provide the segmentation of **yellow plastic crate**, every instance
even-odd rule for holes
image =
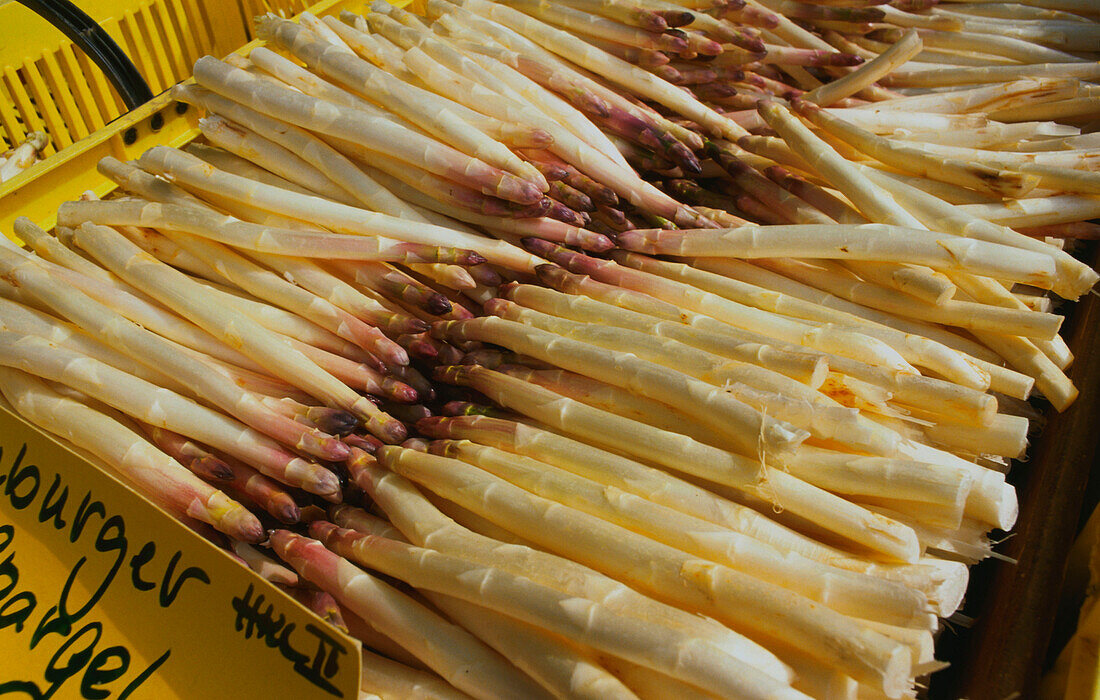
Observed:
[[[158,95],[144,105],[118,118],[124,109],[120,98],[95,66],[81,54],[74,64],[88,73],[62,72],[57,54],[73,57],[80,52],[46,21],[15,3],[0,4],[0,28],[19,18],[24,23],[12,32],[16,40],[7,45],[0,39],[0,66],[14,56],[31,56],[19,70],[8,66],[0,79],[0,121],[6,138],[19,142],[29,130],[46,130],[54,142],[46,159],[0,185],[0,234],[11,237],[14,218],[26,216],[48,230],[55,224],[57,206],[90,190],[102,197],[116,186],[96,171],[96,163],[107,155],[130,161],[155,145],[183,146],[198,135],[196,111],[174,101],[163,91],[190,76],[194,61],[204,55],[224,56],[235,51],[246,53],[259,43],[251,40],[252,17],[270,11],[289,16],[307,8],[318,15],[348,10],[362,13],[369,4],[363,0],[324,0],[310,7],[301,0],[237,0],[223,3],[216,0],[156,0],[142,5],[146,10],[128,10],[102,24],[112,36],[141,36],[143,49],[135,53],[125,44],[121,44],[144,75],[148,66],[160,66],[161,82],[149,84]],[[151,35],[132,32],[141,23],[134,19],[156,12],[171,17],[196,17],[196,24],[172,25],[174,33],[152,40]],[[64,129],[72,122],[61,115],[87,110],[98,120],[80,122],[82,131],[67,129],[61,137],[55,137],[54,126]],[[26,31],[52,32],[58,50],[41,49],[46,42],[26,38]],[[9,85],[20,85],[19,99],[9,99]],[[180,26],[194,27],[193,36],[177,30]],[[391,0],[393,5],[408,6],[410,0]],[[111,114],[114,120],[105,125],[104,113]],[[93,6],[84,9],[95,18]],[[8,132],[9,121],[17,130]],[[106,0],[95,0],[106,8]],[[26,85],[40,85],[32,91]]]
[[[124,104],[104,73],[57,28],[17,2],[1,1],[0,6],[0,152],[22,141],[30,131],[45,131],[51,140],[44,154],[49,156],[92,134],[127,111]],[[310,4],[305,0],[83,0],[80,7],[105,30],[135,65],[155,96],[190,75],[193,62],[205,54],[223,56],[252,40],[252,17],[270,11],[289,16],[300,12]],[[4,184],[6,189],[17,187],[31,177],[25,173]]]

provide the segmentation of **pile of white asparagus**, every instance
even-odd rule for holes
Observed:
[[[41,153],[49,143],[49,136],[43,132],[35,131],[27,135],[23,142],[0,154],[0,182],[12,179],[38,161]]]
[[[130,164],[106,157],[98,169],[119,186],[114,197],[63,203],[51,233],[22,218],[0,252],[0,391],[17,412],[130,481],[180,519],[362,641],[365,698],[905,698],[936,668],[932,637],[962,603],[970,564],[994,555],[989,533],[1014,526],[1018,500],[1004,473],[1026,449],[1034,392],[1061,412],[1078,396],[1065,371],[1072,361],[1048,292],[1071,301],[1090,291],[1100,276],[1065,250],[1065,239],[1095,237],[1100,208],[1100,63],[1100,8],[1085,0],[1028,0],[1028,4],[860,0],[430,0],[422,17],[377,2],[369,14],[257,20],[265,46],[222,60],[204,57],[174,96],[202,110],[202,139],[181,150],[157,146]]]

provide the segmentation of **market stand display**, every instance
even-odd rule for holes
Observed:
[[[1002,473],[1025,446],[1032,384],[1062,411],[1095,379],[1087,351],[1074,365],[1079,387],[1062,372],[1074,359],[1039,288],[1073,299],[1089,290],[1097,273],[1041,237],[1088,234],[1095,200],[1087,125],[1095,60],[1051,49],[1051,22],[1082,43],[1095,24],[1040,12],[1015,45],[991,39],[1003,18],[924,8],[863,8],[858,12],[750,5],[644,11],[616,4],[578,9],[474,1],[427,4],[425,19],[379,4],[368,15],[259,21],[269,45],[195,63],[195,81],[172,96],[202,109],[203,144],[131,152],[96,165],[129,196],[98,201],[110,187],[58,209],[56,239],[24,219],[14,229],[39,257],[5,248],[2,263],[20,298],[50,312],[10,311],[2,350],[6,394],[27,417],[66,436],[139,483],[154,466],[165,476],[145,493],[216,542],[260,542],[265,527],[311,523],[272,533],[268,545],[303,578],[289,590],[319,610],[339,610],[301,590],[306,579],[339,602],[354,632],[390,661],[363,655],[369,686],[384,696],[422,665],[474,696],[657,696],[675,691],[758,697],[909,695],[917,677],[935,669],[931,631],[962,602],[966,564],[992,553],[985,533],[1015,523],[1017,494]],[[1043,67],[985,71],[927,65],[973,62],[979,53]],[[1041,469],[1069,508],[1080,472]],[[296,576],[270,559],[251,557],[253,568],[284,586]],[[324,506],[360,489],[376,510]],[[91,345],[61,321],[110,332]],[[567,599],[589,611],[584,624],[558,610]],[[1084,430],[1069,439],[1078,455],[1096,447]],[[1058,578],[1055,555],[1034,576]]]

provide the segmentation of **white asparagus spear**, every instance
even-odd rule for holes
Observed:
[[[422,31],[410,33],[406,31],[407,49],[420,51],[449,69],[513,100],[526,102],[622,167],[627,167],[626,161],[603,132],[586,117],[560,97],[509,67],[477,53],[463,55],[458,46],[442,41],[440,35]],[[418,53],[414,54],[423,66],[425,58]],[[368,23],[374,22],[374,18],[368,16]],[[435,26],[445,26],[442,22]]]
[[[484,262],[484,258],[473,252],[398,241],[381,235],[355,236],[318,231],[274,227],[242,221],[234,217],[194,207],[146,202],[142,200],[113,200],[92,202],[65,202],[59,209],[59,221],[78,225],[83,222],[100,223],[107,225],[132,225],[181,231],[201,236],[242,249],[273,254],[326,259],[375,260],[415,262],[453,262],[472,265]]]
[[[310,95],[368,113],[372,116],[387,119],[397,124],[407,125],[400,117],[376,106],[367,100],[346,89],[327,81],[310,70],[279,54],[261,45],[252,50],[249,54],[250,61],[269,75],[305,94]]]
[[[194,476],[173,459],[112,418],[75,400],[63,396],[35,377],[9,367],[0,369],[0,391],[18,413],[37,426],[89,451],[155,501],[166,507],[176,516],[193,518],[209,524],[234,538],[249,542],[259,542],[263,537],[262,526],[251,513],[219,491]]]
[[[265,256],[265,261],[275,266],[282,264],[284,273],[292,276],[304,286],[343,310],[355,315],[367,322],[399,334],[408,332],[400,318],[376,301],[342,285],[330,275],[321,275],[305,260],[288,259],[283,256]],[[203,261],[180,248],[160,233],[151,229],[119,226],[118,230],[137,245],[164,262],[211,280],[229,281],[208,262]],[[137,192],[152,199],[171,199],[180,189],[139,169],[110,157],[104,157],[97,165],[98,170],[127,190]],[[279,188],[277,183],[267,183]]]
[[[359,94],[391,110],[447,143],[471,156],[528,180],[544,192],[549,188],[546,180],[534,167],[520,159],[502,144],[488,137],[442,104],[424,103],[420,89],[392,76],[344,50],[329,48],[310,40],[296,23],[269,17],[260,22],[259,34],[276,42],[325,76],[332,78],[352,88]]]
[[[804,94],[801,98],[824,107],[855,94],[864,88],[886,77],[922,50],[923,46],[920,37],[915,30],[910,30],[888,49],[850,73]]]
[[[230,549],[247,564],[250,569],[269,582],[291,586],[299,586],[299,580],[297,574],[283,566],[253,546],[239,541],[233,541],[230,545]]]
[[[966,214],[998,224],[1015,228],[1023,228],[1082,221],[1096,218],[1100,213],[1100,196],[1069,194],[1038,198],[1014,200],[1002,203],[970,204],[960,205],[958,210]]]
[[[210,57],[204,57],[195,64],[195,77],[200,85],[273,117],[290,120],[306,129],[346,139],[413,164],[424,163],[446,177],[489,194],[522,204],[530,204],[541,200],[541,191],[530,183],[468,156],[441,143],[383,118],[370,118],[347,107],[268,84],[242,71]]]
[[[858,324],[870,321],[874,324],[868,332],[875,332],[880,327],[903,332],[910,352],[921,353],[914,361],[949,379],[961,390],[972,397],[965,402],[975,408],[982,399],[972,394],[974,389],[995,391],[1021,398],[1028,397],[1034,383],[1032,378],[1000,366],[1000,357],[984,346],[931,325],[905,319],[862,307],[756,265],[733,259],[695,259],[689,259],[692,265],[703,270],[716,272],[767,289],[772,289],[823,307],[826,312],[833,309],[844,312]],[[829,363],[840,371],[898,392],[903,391],[899,382],[883,377],[882,372],[875,372],[876,378],[869,378],[866,366],[855,364],[846,358],[832,356]],[[916,390],[919,380],[910,377],[896,376]],[[950,404],[955,405],[959,399],[952,399]]]
[[[298,17],[299,25],[305,35],[311,35],[311,39],[323,42],[342,50],[349,54],[354,54],[353,50],[322,20],[308,11],[302,11]]]
[[[869,168],[860,168],[866,175],[886,190],[926,225],[934,229],[1012,246],[1049,255],[1055,259],[1057,273],[1052,291],[1066,298],[1076,299],[1100,280],[1100,274],[1065,252],[1052,248],[1041,241],[1019,233],[1006,226],[997,224],[970,214],[965,207],[952,207],[933,195],[925,193]]]
[[[179,344],[223,361],[250,369],[259,369],[258,365],[234,349],[219,341],[193,324],[153,302],[132,287],[128,290],[104,283],[59,266],[40,260],[35,260],[62,284],[78,290],[129,319]],[[4,236],[0,241],[0,247],[9,264],[15,264],[16,259],[11,254],[27,257],[27,252],[17,247]]]
[[[844,614],[861,619],[874,619],[900,625],[923,625],[927,618],[926,599],[894,586],[882,585],[869,578],[849,577],[798,558],[780,558],[773,550],[726,528],[708,523],[652,503],[647,500],[575,475],[544,462],[465,441],[440,441],[429,448],[432,453],[459,459],[491,473],[527,491],[585,512],[691,554],[720,563],[754,578],[788,589]]]
[[[920,228],[917,221],[903,209],[899,207],[882,191],[865,180],[850,162],[812,132],[781,105],[768,101],[761,101],[756,108],[760,115],[783,139],[792,151],[806,163],[811,171],[819,174],[840,189],[858,210],[871,221],[915,228]]]
[[[779,681],[790,682],[790,673],[771,653],[712,619],[701,617],[646,596],[609,577],[571,559],[563,558],[526,544],[494,539],[464,527],[443,513],[442,504],[455,505],[453,501],[441,499],[429,491],[426,497],[411,481],[381,467],[369,456],[359,455],[348,463],[357,483],[379,503],[409,541],[420,546],[455,555],[474,563],[526,578],[576,598],[593,600],[631,625],[640,622],[650,625],[641,640],[656,648],[669,641],[682,646],[689,639],[730,657],[750,662],[764,675]],[[334,516],[338,522],[346,520],[338,509]]]
[[[269,211],[314,222],[331,230],[364,237],[372,235],[389,235],[418,244],[450,246],[456,244],[483,252],[485,259],[512,269],[530,270],[538,259],[505,242],[450,228],[410,221],[315,197],[288,192],[209,167],[184,153],[165,148],[155,148],[143,156],[142,164],[155,172],[169,175],[181,185],[202,192],[214,192],[238,201],[250,202]],[[314,258],[305,249],[302,256]]]
[[[324,192],[329,198],[348,204],[354,204],[356,199],[344,191],[331,189],[322,173],[315,168],[297,153],[259,134],[255,130],[217,114],[211,114],[199,120],[199,127],[205,141],[238,157],[258,164],[267,170],[309,192]],[[188,85],[176,88],[180,101],[191,101],[194,94],[203,89]]]
[[[186,145],[183,150],[209,163],[215,167],[238,175],[269,184],[288,190],[306,194],[316,194],[303,187],[281,177],[270,171],[265,169],[254,163],[222,149],[205,144],[193,142]],[[202,90],[196,86],[187,85],[187,89]],[[189,94],[185,92],[180,94]]]
[[[140,363],[94,338],[79,327],[43,311],[33,308],[13,299],[0,297],[0,329],[29,336],[37,336],[70,350],[80,353],[152,383],[160,384],[180,393],[190,393],[187,388],[172,377]]]
[[[641,252],[707,257],[767,258],[781,257],[856,260],[900,261],[923,264],[939,270],[961,269],[975,274],[1024,283],[1048,289],[1053,285],[1056,274],[1054,263],[1050,256],[994,243],[924,230],[883,224],[857,225],[749,225],[713,231],[681,232],[637,229],[620,234],[621,246]]]
[[[491,73],[505,86],[510,94],[515,95],[538,107],[548,116],[561,124],[570,131],[621,167],[628,165],[622,155],[606,135],[582,113],[556,94],[545,88],[505,63],[495,60],[491,56],[471,52],[466,55],[483,70]],[[460,45],[464,50],[468,47],[465,42]]]
[[[918,144],[901,142],[875,135],[825,111],[796,100],[794,106],[797,113],[832,135],[886,165],[929,178],[962,186],[995,196],[1010,198],[1024,197],[1041,182],[1038,176],[990,166],[984,163],[942,158],[929,153]]]
[[[577,700],[638,700],[637,696],[618,679],[586,654],[557,635],[507,616],[495,613],[483,607],[445,595],[428,592],[425,596],[450,617],[471,631],[538,681],[557,697],[577,698]]]
[[[516,351],[591,377],[597,377],[646,396],[672,405],[729,437],[743,454],[756,454],[762,449],[768,451],[789,451],[802,442],[808,434],[785,423],[770,418],[725,394],[715,387],[621,351],[614,352],[499,318],[488,317],[467,321],[445,322],[433,326],[433,335],[459,340],[479,340],[496,343]]]
[[[998,167],[1012,168],[1023,167],[1029,164],[1091,171],[1095,169],[1094,163],[1098,155],[1096,145],[1089,141],[1074,145],[1069,148],[1029,152],[1021,150],[990,150],[971,147],[944,145],[931,143],[923,145],[925,149],[937,155],[947,158],[969,159],[989,163]]]
[[[209,91],[193,86],[181,86],[177,91],[182,99],[224,116],[255,131],[269,140],[286,145],[297,155],[337,183],[359,202],[379,211],[390,213],[401,208],[400,200],[390,194],[381,186],[374,182],[338,152],[308,132],[249,109]]]
[[[1077,96],[1078,84],[1076,80],[1057,78],[1022,79],[1021,80],[942,93],[938,92],[896,99],[862,106],[861,109],[884,110],[924,111],[950,114],[973,112],[991,112],[1009,105],[1048,101]]]
[[[557,74],[557,80],[564,80],[566,85],[588,92],[638,118],[642,118],[667,130],[689,148],[697,150],[703,147],[703,139],[696,133],[660,115],[656,111],[639,106],[621,93],[569,61],[544,48],[521,33],[458,5],[438,0],[430,0],[427,4],[428,13],[451,35],[464,39],[463,49],[481,52],[512,64],[510,59],[503,59],[498,49],[502,47],[527,59],[534,59]],[[584,95],[573,95],[584,99]]]
[[[692,645],[668,648],[664,645],[642,646],[637,621],[621,616],[610,618],[598,601],[565,595],[539,583],[480,564],[471,563],[458,556],[367,535],[340,545],[335,540],[342,533],[338,531],[329,537],[333,546],[359,561],[423,588],[479,604],[615,654],[626,657],[718,692],[738,697],[769,699],[805,697],[746,664],[715,650],[703,639]]]
[[[33,131],[27,135],[23,142],[16,146],[0,166],[0,182],[9,180],[17,175],[34,163],[40,151],[44,150],[49,143],[49,136],[43,131]]]
[[[216,275],[263,299],[267,300],[314,322],[391,364],[403,365],[408,363],[408,356],[402,348],[354,314],[364,309],[360,305],[334,303],[335,298],[358,297],[350,288],[340,287],[339,281],[309,261],[279,256],[253,255],[282,274],[284,278],[249,261],[228,247],[199,237],[172,231],[165,231],[164,235],[197,258],[217,265]],[[132,166],[111,160],[98,166],[132,191],[158,201],[208,208],[206,204],[175,186],[152,177]],[[155,148],[144,156],[155,163]],[[185,158],[193,158],[180,151],[168,150]],[[341,297],[334,285],[345,293]],[[353,306],[354,311],[348,312],[346,306]],[[192,160],[198,165],[205,165],[196,159]]]
[[[626,661],[620,658],[601,654],[601,664],[609,669],[635,692],[640,700],[660,700],[673,697],[683,700],[719,700],[720,696],[701,689],[697,686],[680,681],[646,667]]]
[[[781,639],[820,658],[825,659],[870,682],[882,685],[890,694],[907,682],[909,654],[891,641],[885,644],[877,633],[868,633],[848,619],[796,595],[762,584],[727,567],[705,561],[569,507],[558,505],[517,488],[481,470],[457,461],[393,447],[379,449],[380,463],[459,504],[495,521],[515,524],[540,544],[676,604],[714,617],[758,639]],[[773,626],[762,621],[783,615],[790,626]],[[683,587],[686,580],[701,588]]]
[[[611,261],[596,260],[544,242],[526,240],[525,245],[566,266],[571,272],[589,275],[597,281],[618,286],[631,292],[640,292],[678,307],[674,318],[689,325],[718,322],[793,345],[802,346],[902,372],[918,373],[898,352],[880,340],[832,323],[806,322],[737,302],[679,281],[665,279],[648,272],[634,270]],[[539,268],[545,276],[552,272]]]
[[[36,336],[21,337],[12,333],[0,333],[0,363],[70,386],[127,414],[150,424],[168,428],[228,453],[269,474],[285,479],[294,479],[295,485],[334,501],[339,498],[340,487],[335,475],[314,464],[308,464],[273,441],[230,418],[180,395],[76,352],[62,348]]]
[[[1012,459],[1019,459],[1024,453],[1027,447],[1027,437],[1030,421],[1026,417],[999,413],[989,425],[979,427],[965,426],[940,419],[929,425],[922,428],[926,436],[933,442],[953,451],[977,455],[987,454],[1003,456]],[[909,408],[910,412],[915,418],[929,417],[918,409]]]
[[[412,667],[370,651],[365,646],[361,651],[361,690],[370,689],[383,694],[379,698],[400,697],[410,700],[470,700],[470,696],[462,692],[434,674]]]
[[[682,91],[651,74],[566,33],[510,8],[481,0],[465,0],[457,3],[521,33],[545,48],[606,78],[625,86],[630,90],[662,104],[667,107],[698,123],[714,134],[734,139],[745,133],[741,127],[687,95]]]
[[[387,440],[404,439],[404,430],[401,424],[388,416],[271,332],[232,310],[220,307],[208,291],[185,276],[151,257],[109,228],[86,224],[81,226],[78,233],[84,249],[90,251],[112,271],[198,322],[208,331],[233,340],[241,349],[258,362],[270,367],[273,373],[317,396],[330,405],[344,408],[361,418],[370,431]]]
[[[943,304],[952,298],[956,291],[955,285],[944,274],[922,266],[916,266],[903,263],[886,263],[870,261],[848,261],[844,264],[865,280],[884,287],[895,289],[919,300],[936,305]]]
[[[554,140],[549,149],[587,175],[612,188],[619,197],[643,209],[651,211],[685,226],[708,225],[708,221],[693,210],[673,199],[637,176],[633,170],[620,166],[555,122],[523,102],[499,93],[449,69],[428,57],[425,53],[414,49],[405,54],[405,63],[436,91],[451,99],[465,103],[503,121],[516,121],[535,125],[551,134]]]
[[[977,368],[970,366],[964,356],[918,334],[899,331],[849,313],[788,294],[777,285],[745,280],[757,267],[742,261],[726,258],[691,258],[687,264],[660,261],[636,255],[623,254],[616,257],[624,264],[693,286],[738,302],[793,317],[855,329],[862,334],[883,341],[912,363],[928,367],[972,388],[987,388],[988,380]]]
[[[666,337],[719,356],[763,367],[803,383],[812,388],[818,388],[825,379],[829,366],[822,356],[808,352],[796,353],[748,341],[742,342],[713,333],[697,330],[680,323],[674,323],[615,306],[578,294],[565,294],[549,288],[532,285],[510,285],[500,289],[501,296],[533,310],[578,322],[619,327],[642,332],[655,337]]]
[[[480,700],[540,698],[551,697],[529,678],[469,633],[403,592],[329,551],[320,542],[278,529],[271,536],[272,549],[305,578],[328,592],[379,631],[403,646],[454,686]]]
[[[86,276],[119,288],[125,288],[115,277],[105,270],[64,245],[58,238],[72,236],[59,231],[57,237],[47,233],[25,217],[17,217],[13,223],[13,233],[41,258]]]
[[[602,251],[615,247],[610,239],[605,236],[549,218],[520,218],[496,216],[481,214],[449,202],[443,202],[388,173],[373,167],[359,160],[358,164],[372,176],[405,201],[417,207],[419,213],[428,218],[431,223],[438,223],[439,214],[449,217],[448,227],[456,227],[460,221],[476,225],[484,229],[524,236],[535,236],[589,250]],[[500,258],[489,248],[484,252],[487,258],[499,264]],[[374,159],[375,165],[379,165],[379,159]],[[489,242],[493,247],[500,244]]]
[[[983,342],[1001,355],[1011,366],[1035,379],[1036,386],[1062,411],[1076,398],[1076,392],[1059,367],[1051,361],[1026,338],[998,332],[996,327],[983,324],[977,330],[982,333]],[[859,297],[859,283],[838,276],[820,261],[818,266],[800,264],[787,260],[775,259],[761,263],[766,267],[830,292],[844,296],[850,300],[881,307],[878,301],[884,299],[881,289],[877,292],[875,297]],[[986,310],[1000,307],[985,306]]]
[[[60,315],[70,320],[114,349],[158,371],[169,371],[176,380],[189,386],[199,396],[256,429],[286,444],[329,460],[346,459],[348,452],[347,447],[325,434],[279,416],[261,405],[255,396],[224,374],[202,355],[188,351],[176,344],[143,328],[75,289],[68,289],[41,266],[9,256],[0,255],[0,269],[17,281],[22,289]]]
[[[791,553],[818,561],[842,558],[839,552],[797,533],[746,507],[725,499],[662,470],[656,469],[588,444],[530,425],[481,416],[429,418],[418,423],[418,429],[432,437],[466,439],[544,461],[579,475],[634,494],[658,504],[746,535],[772,547],[778,552]]]
[[[960,299],[951,299],[940,305],[930,304],[891,289],[859,279],[854,272],[842,264],[827,260],[801,262],[788,260],[766,259],[759,262],[761,266],[772,269],[852,302],[903,317],[976,331],[990,331],[1048,340],[1055,337],[1062,321],[1056,314],[1042,314],[1028,310],[1013,309]]]
[[[498,299],[483,306],[487,313],[610,350],[627,346],[639,357],[717,386],[762,412],[807,430],[813,435],[853,445],[857,449],[877,454],[892,454],[898,437],[887,430],[862,418],[853,410],[844,408],[828,397],[783,376],[745,363],[727,361],[673,340],[653,338],[643,333],[612,327],[601,327],[559,319]]]
[[[386,2],[376,1],[372,0],[370,7],[372,12],[383,14],[396,20],[406,26],[420,29],[424,29],[428,28],[421,17],[414,13]]]
[[[768,339],[744,332],[735,333],[733,328],[714,321],[705,329],[683,324],[685,314],[672,305],[663,305],[654,298],[636,295],[636,303],[632,304],[625,291],[607,286],[598,291],[591,280],[587,281],[570,295],[528,285],[502,289],[504,296],[531,308],[577,321],[623,327],[661,337],[668,337],[712,353],[758,364],[798,379],[797,375],[770,360],[772,347],[784,353],[794,353],[801,361],[820,360],[848,375],[887,389],[898,400],[911,405],[934,406],[948,413],[960,412],[976,419],[995,410],[992,400],[980,392],[957,384],[915,374],[898,372],[860,363],[833,355],[825,355],[791,345],[768,345]],[[615,301],[609,293],[619,291],[621,307],[608,302]],[[609,292],[603,301],[582,294],[601,296],[599,291]],[[753,353],[745,357],[736,348],[747,348]],[[820,387],[816,377],[808,386]]]
[[[959,286],[961,299],[969,298],[980,303],[999,306],[1025,312],[1042,313],[1051,313],[1051,311],[1043,311],[1031,308],[1015,296],[999,282],[987,278],[957,273],[948,275],[955,279]],[[1073,356],[1060,335],[1050,339],[1032,339],[1033,343],[1056,364],[1062,369],[1066,369],[1072,362]]]
[[[224,302],[233,306],[271,330],[322,350],[352,358],[359,362],[370,361],[370,356],[360,347],[300,316],[264,302],[230,285],[212,281],[192,274],[193,279],[204,286],[221,294]],[[169,264],[173,263],[154,254],[159,259]],[[148,248],[134,242],[148,252]]]
[[[948,87],[954,85],[1009,82],[1014,79],[1025,78],[1059,77],[1066,78],[1075,77],[1079,79],[1092,81],[1100,79],[1100,68],[1094,63],[1041,63],[1035,64],[1004,66],[958,67],[946,68],[936,67],[901,70],[886,78],[885,83],[910,87]]]
[[[952,466],[898,459],[864,456],[807,446],[781,462],[792,474],[834,492],[855,496],[868,496],[912,500],[940,505],[952,513],[951,519],[957,524],[961,522],[964,506],[971,488],[972,477],[968,471]]]
[[[465,366],[444,371],[444,380],[474,387],[499,404],[535,419],[556,430],[623,452],[632,457],[713,482],[731,485],[729,490],[746,492],[802,516],[851,542],[859,542],[898,561],[915,561],[917,550],[911,533],[887,520],[875,517],[864,510],[777,470],[755,461],[699,443],[685,436],[653,428],[645,424],[590,407],[539,387],[479,367]]]
[[[370,28],[363,17],[345,11],[341,13],[342,22],[333,17],[326,17],[325,21],[357,51],[359,55],[414,85],[423,84],[403,63],[403,51],[395,50],[392,55],[382,56],[382,45],[386,37],[370,33]],[[509,146],[540,148],[553,143],[553,136],[541,129],[529,125],[507,123],[485,115],[457,102],[445,101],[463,120],[479,129],[488,135]],[[595,134],[607,141],[598,129],[582,116],[579,121],[587,122],[589,135]],[[427,93],[425,97],[430,100],[441,99],[437,94]]]
[[[964,511],[965,515],[964,524],[968,521],[984,523],[1007,531],[1015,523],[1019,510],[1015,488],[1006,482],[1004,473],[974,463],[947,451],[913,441],[905,441],[902,445],[902,454],[907,458],[923,462],[940,464],[963,469],[969,472],[972,478],[972,484]]]

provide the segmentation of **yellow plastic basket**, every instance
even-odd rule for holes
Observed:
[[[126,107],[104,73],[58,29],[19,3],[0,1],[0,138],[3,142],[0,152],[22,141],[30,131],[46,131],[51,141],[44,155],[51,155],[100,129],[126,111]],[[114,40],[135,65],[154,95],[189,77],[194,61],[206,54],[222,56],[246,44],[252,37],[252,17],[269,11],[292,16],[311,4],[304,0],[83,0],[80,7]],[[16,186],[29,175],[25,174],[10,181]]]
[[[45,130],[53,140],[46,159],[0,185],[0,235],[12,236],[12,222],[21,215],[48,229],[54,226],[57,206],[90,190],[102,197],[116,186],[96,171],[96,163],[107,155],[130,161],[155,145],[183,146],[198,135],[196,111],[174,101],[163,91],[190,76],[194,61],[204,55],[222,56],[236,51],[245,53],[258,43],[251,42],[253,17],[270,11],[289,16],[308,8],[318,15],[348,10],[362,12],[369,3],[362,0],[325,0],[311,6],[301,0],[155,0],[108,14],[106,0],[94,0],[99,5],[82,8],[94,18],[107,16],[102,25],[132,59],[158,96],[127,114],[120,98],[101,72],[54,27],[22,6],[0,0],[0,27],[9,27],[13,41],[5,43],[9,30],[0,30],[0,64],[5,66],[0,84],[0,123],[5,141],[20,142],[29,131]],[[396,6],[409,6],[409,0],[390,0]]]

